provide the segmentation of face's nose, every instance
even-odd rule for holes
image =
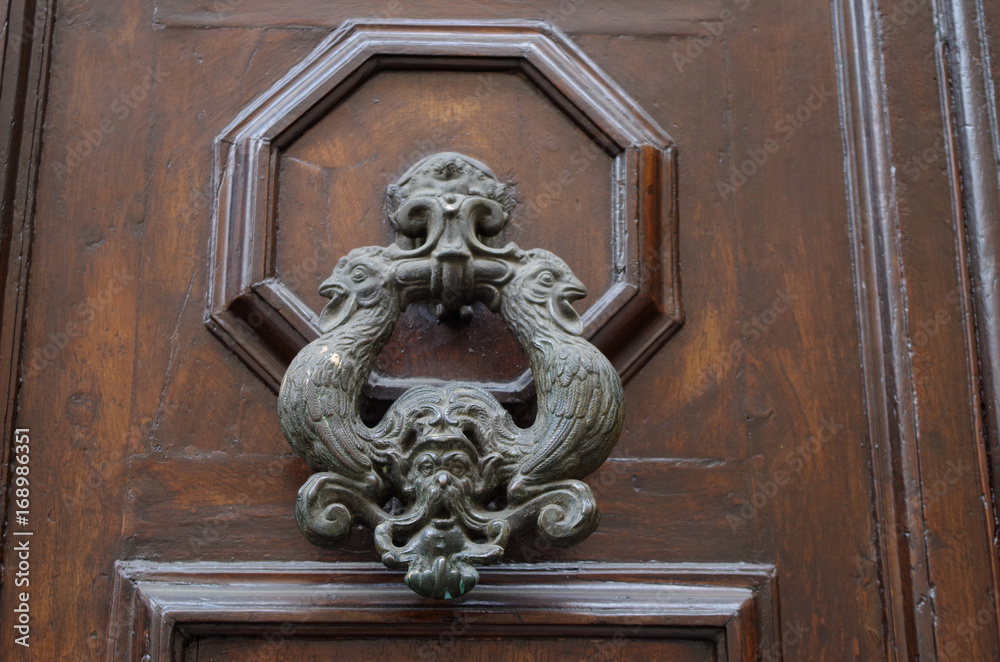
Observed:
[[[443,471],[438,473],[437,478],[438,482],[442,488],[447,486],[449,482],[449,477],[447,473]]]

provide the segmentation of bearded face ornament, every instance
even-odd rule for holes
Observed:
[[[597,527],[599,515],[591,489],[581,480],[604,463],[621,434],[623,411],[622,383],[607,358],[581,336],[585,326],[571,304],[586,295],[585,287],[562,260],[548,251],[501,244],[501,233],[512,209],[508,191],[485,165],[462,155],[447,152],[420,160],[389,191],[386,212],[398,235],[394,246],[357,248],[342,260],[319,292],[331,300],[320,317],[321,336],[301,351],[286,372],[278,401],[284,435],[316,472],[301,488],[295,517],[307,538],[318,545],[342,545],[356,523],[374,528],[376,549],[387,567],[405,569],[405,583],[418,594],[435,599],[453,599],[468,593],[480,579],[476,567],[499,562],[513,533],[534,530],[553,546],[579,543]],[[472,384],[414,387],[395,401],[375,428],[365,425],[358,414],[362,388],[401,311],[414,301],[429,301],[441,316],[471,314],[470,305],[477,300],[499,313],[527,355],[536,385],[538,409],[534,424],[520,428],[492,394]]]
[[[508,531],[503,527],[493,527],[499,535],[489,536],[490,523],[475,508],[477,486],[481,485],[478,454],[461,432],[446,436],[419,436],[407,460],[402,492],[408,503],[407,513],[419,514],[412,526],[421,527],[414,532],[405,525],[389,521],[376,532],[376,544],[387,566],[407,568],[406,583],[418,593],[433,598],[446,599],[463,595],[477,584],[479,576],[472,563],[484,564],[502,557]],[[404,545],[398,546],[392,541],[402,535],[411,534]]]

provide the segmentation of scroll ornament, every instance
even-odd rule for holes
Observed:
[[[315,472],[300,489],[296,510],[297,523],[310,542],[328,547],[343,544],[357,522],[373,528],[376,547],[386,567],[406,569],[405,582],[417,594],[438,599],[456,598],[470,591],[480,578],[475,567],[500,561],[512,534],[534,527],[551,545],[575,545],[595,530],[600,516],[591,489],[581,480],[604,463],[621,434],[624,395],[618,374],[601,352],[581,337],[584,325],[571,303],[587,295],[584,287],[561,258],[543,249],[524,250],[501,239],[512,205],[508,189],[484,164],[458,153],[442,153],[422,159],[388,190],[386,212],[397,236],[393,245],[356,248],[343,257],[318,292],[331,300],[319,315],[320,336],[295,356],[282,381],[278,404],[282,430],[293,447]],[[469,317],[474,300],[499,313],[526,354],[536,383],[537,415],[531,427],[521,428],[490,393],[470,383],[414,387],[395,401],[375,428],[363,423],[358,410],[362,389],[401,312],[418,300],[432,302],[439,315]]]

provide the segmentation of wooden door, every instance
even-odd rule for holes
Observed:
[[[275,2],[263,0],[9,0],[3,41],[0,110],[4,118],[2,349],[5,392],[3,596],[0,602],[0,657],[6,660],[999,660],[994,480],[998,459],[995,257],[997,200],[994,9],[971,1],[566,0]],[[590,338],[612,361],[624,380],[626,417],[622,438],[609,461],[588,479],[603,514],[596,533],[564,550],[522,535],[468,596],[444,602],[417,597],[380,563],[369,530],[359,527],[345,547],[323,550],[304,539],[294,520],[296,493],[311,472],[281,435],[274,391],[292,355],[316,334],[317,287],[347,250],[394,240],[382,210],[387,187],[422,156],[457,151],[488,164],[512,188],[515,205],[505,239],[560,254],[591,291],[580,305]],[[373,422],[404,389],[436,379],[484,382],[520,421],[532,417],[533,387],[523,353],[496,317],[480,309],[468,325],[441,323],[423,306],[405,313],[368,386],[365,415]]]

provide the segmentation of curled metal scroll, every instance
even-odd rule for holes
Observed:
[[[501,560],[510,535],[533,526],[553,545],[569,546],[587,537],[598,525],[599,514],[591,489],[580,480],[602,465],[621,434],[624,395],[618,374],[602,353],[580,336],[584,325],[571,304],[587,292],[562,259],[543,249],[524,250],[500,239],[511,210],[509,191],[483,163],[457,153],[441,153],[419,161],[388,191],[386,212],[397,234],[395,245],[356,248],[342,258],[318,292],[330,299],[320,316],[321,336],[298,353],[286,372],[279,395],[279,415],[285,437],[316,472],[300,489],[295,515],[308,540],[323,546],[342,545],[357,521],[374,529],[376,547],[387,567],[407,569],[405,583],[419,595],[441,599],[460,597],[478,583],[476,567]],[[527,355],[536,384],[538,412],[529,428],[520,428],[492,395],[470,383],[413,388],[400,397],[373,429],[362,422],[358,402],[378,354],[391,335],[399,313],[415,301],[431,301],[440,315],[471,315],[470,304],[477,300],[499,313]]]

